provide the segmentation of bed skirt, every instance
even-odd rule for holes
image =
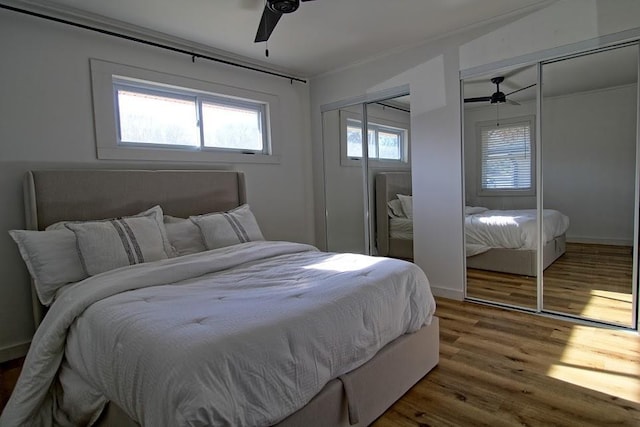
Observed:
[[[380,350],[373,359],[351,372],[331,381],[304,407],[277,424],[278,427],[294,427],[298,426],[315,427],[333,426],[338,427],[361,427],[368,426],[432,369],[439,363],[439,319],[434,316],[431,324],[414,333],[401,336]],[[95,426],[99,427],[139,427],[139,424],[126,415],[117,405],[110,402]]]
[[[537,277],[537,263],[536,250],[507,249],[495,248],[481,254],[473,256],[467,258],[466,263],[467,268],[494,271],[534,277]],[[548,242],[543,249],[543,270],[548,267],[566,251],[566,238],[564,234]]]

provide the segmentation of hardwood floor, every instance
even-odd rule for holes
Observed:
[[[631,247],[588,244],[567,243],[567,252],[544,271],[544,309],[588,318],[593,320],[611,322],[622,325],[630,326],[632,319],[632,294],[631,290],[633,261]],[[472,269],[467,269],[468,287],[468,296],[531,308],[536,308],[536,278]]]
[[[437,314],[440,318],[440,364],[372,425],[376,427],[477,426],[604,426],[640,426],[640,336],[634,333],[574,324],[568,322],[476,304],[438,298]],[[0,364],[0,408],[4,407],[8,393],[13,388],[22,360]]]
[[[5,407],[8,400],[17,380],[20,373],[24,358],[18,359],[0,364],[0,411]]]
[[[609,425],[640,426],[640,337],[635,333],[574,324],[560,320],[470,303],[439,299],[437,313],[441,323],[440,364],[374,423],[374,427],[409,426],[602,426]]]

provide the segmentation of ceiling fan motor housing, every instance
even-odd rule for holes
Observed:
[[[270,10],[274,12],[285,14],[294,12],[299,8],[300,2],[299,0],[268,0],[267,5]]]

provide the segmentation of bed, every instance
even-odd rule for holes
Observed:
[[[471,207],[466,207],[465,217],[466,265],[471,268],[536,277],[537,273],[536,251],[536,210],[505,211]],[[405,259],[413,259],[413,219],[406,217],[406,213],[397,214],[392,203],[399,203],[398,195],[412,195],[411,172],[381,172],[375,176],[376,235],[377,253],[382,256],[387,256]],[[569,225],[569,218],[557,211],[546,208],[544,212],[545,242],[543,249],[543,268],[545,269],[566,252],[566,231]],[[508,229],[509,222],[516,228]]]
[[[186,391],[174,379],[188,377],[194,382],[217,381],[216,377],[201,377],[196,363],[193,374],[180,364],[165,366],[180,349],[185,335],[208,338],[213,332],[208,317],[200,312],[206,299],[243,305],[247,296],[201,294],[203,278],[215,277],[216,287],[258,279],[277,287],[284,278],[273,276],[278,267],[289,266],[290,281],[312,286],[306,275],[317,276],[325,288],[332,286],[354,304],[379,297],[356,293],[356,282],[378,283],[378,288],[399,298],[402,293],[388,290],[386,284],[403,280],[427,301],[433,299],[419,282],[421,273],[393,260],[382,260],[379,268],[369,265],[376,259],[359,255],[348,263],[363,263],[362,268],[341,270],[329,262],[348,255],[326,254],[305,245],[283,242],[249,241],[241,244],[102,272],[60,290],[35,335],[18,384],[0,419],[0,425],[15,425],[23,414],[21,405],[37,396],[44,402],[53,397],[47,390],[73,385],[61,405],[69,407],[91,404],[95,406],[88,414],[64,415],[73,417],[89,416],[83,423],[104,426],[162,425],[163,420],[153,420],[153,413],[146,409],[144,422],[134,418],[143,404],[119,399],[128,395],[144,400],[143,396],[133,392],[137,387],[164,390],[160,385],[175,384],[180,393],[169,394],[169,409],[181,393],[189,393],[186,406],[204,398],[203,408],[195,411],[200,423],[184,420],[177,424],[205,425],[214,424],[204,415],[212,404],[205,395]],[[220,420],[219,425],[247,424],[289,426],[365,426],[371,423],[437,364],[439,351],[438,318],[432,315],[433,308],[419,299],[408,304],[403,315],[393,314],[388,326],[379,328],[387,338],[379,341],[380,348],[369,355],[358,353],[360,332],[353,332],[349,323],[331,331],[317,328],[311,336],[323,345],[346,336],[353,345],[334,346],[349,359],[346,370],[324,380],[322,368],[310,377],[302,375],[306,365],[274,358],[275,363],[295,372],[297,381],[315,383],[317,391],[295,392],[273,395],[290,404],[276,410],[276,415],[256,413],[251,392],[238,400],[235,385],[226,389],[230,396],[215,402],[221,406],[224,399],[254,412],[232,414],[230,419]],[[41,230],[60,221],[83,221],[132,215],[159,204],[165,215],[182,218],[221,211],[234,212],[242,208],[246,201],[244,174],[232,171],[178,171],[74,170],[70,171],[30,171],[25,178],[25,201],[28,229]],[[348,310],[333,311],[336,295],[327,295],[331,302],[313,310],[314,315],[294,311],[306,304],[305,291],[288,294],[289,290],[277,288],[282,294],[279,304],[292,300],[292,317],[287,319],[282,309],[269,308],[269,300],[278,298],[277,292],[252,294],[260,302],[245,316],[260,325],[272,315],[284,325],[281,333],[259,329],[228,336],[216,354],[235,348],[255,350],[234,353],[244,364],[233,372],[251,372],[250,378],[268,374],[269,369],[257,375],[252,369],[253,353],[267,352],[270,337],[296,333],[297,326],[312,318],[328,318]],[[150,326],[154,334],[121,327],[132,317],[144,324],[143,315],[158,303],[165,315]],[[155,375],[151,385],[131,373],[158,364],[166,369],[166,375]],[[136,355],[148,364],[111,365],[122,354]],[[211,369],[211,354],[199,352],[200,340],[186,341],[202,359],[206,369]],[[96,383],[111,375],[116,383],[109,399]],[[409,324],[420,322],[392,339],[387,332],[396,323]],[[35,320],[39,323],[45,311],[34,295],[33,310]],[[130,340],[126,351],[122,351],[120,330],[139,338]],[[277,377],[260,384],[268,390],[282,380]],[[67,322],[69,335],[60,337],[60,324]],[[332,279],[338,274],[351,279],[339,285]],[[364,308],[361,315],[364,323],[379,321],[368,317]],[[297,344],[295,340],[286,342],[291,353]],[[424,322],[415,315],[427,309]],[[188,333],[173,333],[184,324]],[[39,349],[48,350],[54,357],[39,354]],[[193,291],[197,301],[191,300],[185,290]],[[178,309],[185,304],[189,309],[187,315]],[[33,385],[44,378],[45,387]],[[252,421],[272,418],[274,423]],[[52,369],[56,377],[45,379]],[[67,226],[80,230],[83,224]],[[177,317],[178,323],[165,324]],[[178,295],[174,285],[182,286]],[[229,321],[225,317],[214,325]],[[323,292],[310,287],[308,292]]]
[[[411,218],[402,218],[398,216],[390,216],[388,203],[397,199],[397,194],[408,195],[412,194],[411,172],[383,172],[375,175],[375,217],[376,225],[375,234],[377,255],[410,260],[413,260],[413,233],[412,222]]]

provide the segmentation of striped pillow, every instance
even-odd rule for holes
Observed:
[[[246,204],[232,210],[225,212],[214,213],[189,217],[199,228],[206,247],[210,250],[247,242],[265,240],[254,216],[251,211],[249,205]]]
[[[162,210],[158,207],[151,209],[140,215],[99,221],[92,221],[77,223],[66,223],[66,227],[75,233],[81,261],[86,273],[90,276],[125,266],[165,259],[171,254],[166,248],[166,235],[162,218]]]

